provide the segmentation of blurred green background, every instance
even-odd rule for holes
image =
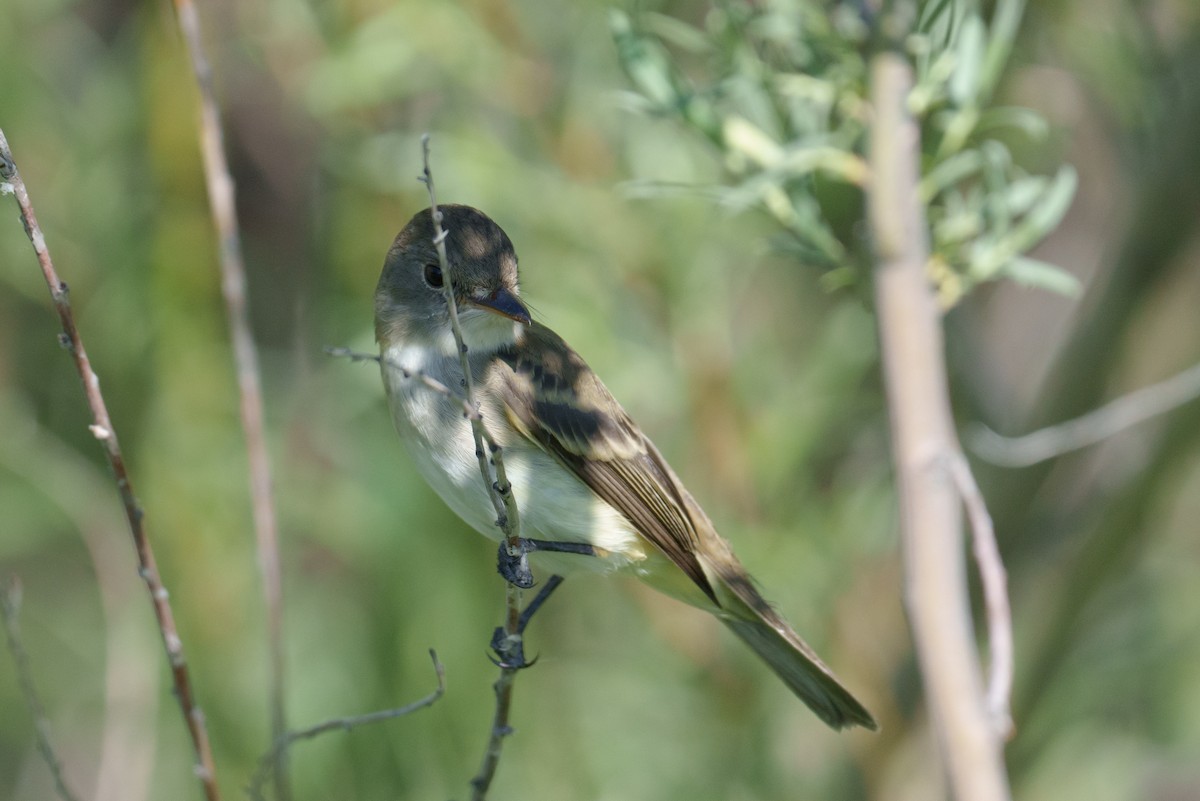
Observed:
[[[289,719],[294,725],[406,703],[435,686],[426,651],[435,647],[447,667],[448,695],[414,716],[297,745],[292,757],[297,799],[463,798],[483,750],[495,671],[484,655],[504,597],[490,544],[456,520],[421,482],[392,432],[375,368],[324,356],[324,344],[372,350],[372,291],[390,238],[426,200],[418,182],[420,133],[432,131],[440,199],[480,206],[509,231],[521,257],[524,290],[538,316],[575,345],[663,450],[775,602],[882,721],[882,733],[832,734],[708,617],[624,580],[572,579],[532,627],[529,647],[541,660],[517,681],[514,726],[493,792],[494,798],[665,799],[932,799],[939,782],[902,606],[893,493],[873,319],[858,293],[822,290],[818,271],[778,252],[772,221],[752,212],[730,217],[701,197],[634,199],[622,186],[631,179],[713,184],[723,176],[718,155],[671,122],[630,113],[603,2],[279,0],[199,4],[225,116],[245,241],[254,327],[260,345],[285,568]],[[0,7],[0,114],[110,404],[171,596],[213,740],[224,797],[238,798],[267,743],[265,640],[234,382],[196,137],[195,89],[169,3],[6,0]],[[1052,0],[1029,8],[999,99],[1035,108],[1051,122],[1052,137],[1020,155],[1037,169],[1071,161],[1081,176],[1077,198],[1061,229],[1035,254],[1076,274],[1086,289],[1077,300],[1000,284],[974,294],[946,318],[959,420],[1017,434],[1071,416],[1200,361],[1200,12],[1191,1]],[[1007,750],[1015,796],[1025,799],[1192,799],[1200,796],[1200,402],[1092,448],[1022,471],[977,465],[1010,573],[1017,644],[1016,735]],[[186,739],[119,505],[14,203],[0,200],[0,571],[24,582],[23,632],[69,781],[86,799],[199,798]],[[0,658],[0,800],[51,797],[10,659]],[[700,24],[703,5],[676,1],[639,5]]]

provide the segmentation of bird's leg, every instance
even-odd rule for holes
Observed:
[[[523,538],[519,538],[520,545],[516,554],[510,553],[507,540],[501,540],[498,551],[498,571],[509,583],[522,589],[529,589],[535,584],[528,561],[528,554],[535,551],[570,553],[588,556],[602,556],[604,552],[588,544],[571,542],[560,542]]]
[[[501,667],[512,669],[521,669],[531,666],[536,659],[526,663],[523,651],[523,640],[521,636],[533,616],[549,597],[563,582],[563,577],[553,574],[520,614],[516,631],[516,637],[510,637],[502,627],[497,627],[494,631],[491,647],[498,658],[491,660]]]

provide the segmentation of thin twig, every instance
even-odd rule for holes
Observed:
[[[477,407],[473,406],[461,395],[422,371],[409,368],[390,358],[375,354],[357,351],[344,347],[336,347],[326,346],[323,351],[330,356],[348,358],[354,362],[364,362],[369,361],[386,365],[400,372],[404,378],[418,381],[431,390],[455,401],[463,407],[464,416],[468,419],[482,419]],[[484,428],[481,434],[489,444],[493,442],[490,433]]]
[[[1200,397],[1200,363],[1163,381],[1120,397],[1082,416],[1018,437],[1005,437],[981,424],[972,427],[967,437],[972,449],[989,462],[1006,467],[1026,467],[1103,441],[1126,429],[1174,409]]]
[[[496,524],[503,533],[510,556],[521,556],[519,511],[505,472],[501,447],[486,437],[486,430],[474,399],[474,383],[469,361],[469,352],[459,321],[453,287],[454,283],[445,247],[446,232],[442,227],[442,215],[438,207],[430,164],[430,135],[425,133],[422,137],[423,174],[420,179],[428,189],[431,213],[435,232],[434,242],[444,280],[443,287],[449,310],[450,320],[463,371],[467,405],[476,411],[476,415],[469,415],[482,479],[497,513]],[[509,665],[517,664],[505,655],[517,652],[521,645],[520,620],[521,590],[511,583],[506,583],[504,636],[496,649],[500,652],[501,672],[494,685],[496,704],[491,731],[479,771],[471,781],[473,801],[485,799],[499,762],[504,739],[512,730],[509,724],[514,679],[518,668]]]
[[[427,696],[402,707],[378,711],[356,716],[334,718],[308,728],[289,732],[275,740],[270,750],[260,758],[259,763],[247,791],[255,801],[263,801],[262,787],[274,767],[279,761],[279,755],[300,740],[311,739],[328,732],[336,730],[350,731],[355,728],[406,716],[420,709],[431,706],[443,696],[445,691],[445,671],[434,650],[430,648],[429,652],[437,678],[437,688]]]
[[[15,576],[0,581],[0,604],[7,641],[15,666],[19,683],[33,722],[37,747],[52,776],[59,797],[65,801],[77,801],[77,796],[68,788],[61,763],[51,742],[50,725],[36,690],[28,655],[23,646],[18,619],[22,593],[20,580]]]
[[[199,136],[211,213],[217,231],[222,294],[225,302],[240,399],[240,415],[245,436],[256,547],[266,614],[269,665],[269,710],[273,740],[286,732],[282,583],[276,510],[265,434],[261,382],[257,351],[249,319],[244,260],[236,212],[235,189],[225,150],[225,138],[213,84],[211,68],[204,51],[198,15],[191,0],[174,0],[179,26],[189,52],[199,92]],[[285,763],[274,766],[277,801],[288,801],[291,795]]]
[[[1010,706],[1013,676],[1013,642],[1011,613],[1007,589],[1007,574],[997,544],[993,523],[980,489],[961,450],[956,449],[951,466],[956,485],[965,507],[972,534],[973,552],[979,570],[984,599],[990,657],[990,664],[986,697],[988,710],[994,732],[1004,741],[1012,735],[1013,727]]]
[[[83,384],[85,396],[93,417],[89,430],[103,447],[116,481],[138,557],[139,574],[147,586],[170,664],[175,690],[192,742],[196,761],[194,770],[203,787],[208,801],[219,801],[220,796],[216,780],[211,747],[203,713],[195,699],[181,640],[175,622],[167,591],[160,577],[151,545],[144,526],[144,513],[134,492],[117,436],[100,389],[99,379],[92,368],[74,319],[67,288],[56,272],[24,183],[17,169],[4,133],[0,129],[0,178],[10,186],[17,200],[26,232],[34,248],[63,329],[59,340],[70,353]]]
[[[975,650],[962,548],[962,506],[952,463],[960,457],[949,400],[940,316],[926,273],[929,252],[926,221],[918,190],[920,134],[905,105],[913,86],[913,71],[902,50],[903,31],[886,31],[892,35],[869,60],[870,96],[873,114],[869,153],[872,177],[868,190],[869,223],[876,256],[875,295],[902,521],[906,600],[929,709],[952,797],[961,801],[1008,801],[1010,793],[1002,757],[1002,745],[988,711]]]
[[[502,454],[498,445],[492,444],[491,467],[483,447],[486,437],[481,415],[475,415],[470,418],[481,475],[497,513],[497,525],[503,532],[510,550],[510,555],[516,556],[520,547],[519,536],[520,529],[519,512],[506,476]],[[423,158],[423,174],[420,179],[428,189],[435,235],[434,240],[440,267],[444,276],[443,291],[448,306],[450,322],[459,354],[467,402],[474,407],[474,381],[469,361],[469,346],[465,343],[459,319],[445,244],[448,232],[442,228],[442,214],[437,204],[434,184],[429,159],[430,134],[424,134],[421,139]],[[496,471],[493,479],[492,468]]]

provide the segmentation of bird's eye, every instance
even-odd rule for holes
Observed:
[[[439,289],[443,287],[443,276],[441,268],[438,264],[431,263],[424,266],[424,281],[432,288]]]

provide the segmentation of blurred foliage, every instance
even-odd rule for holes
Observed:
[[[865,157],[870,122],[865,53],[872,36],[864,7],[848,3],[821,4],[812,0],[779,0],[763,4],[730,0],[716,4],[699,27],[653,12],[632,20],[623,12],[611,12],[611,24],[624,67],[640,93],[629,105],[648,114],[677,117],[720,150],[728,173],[727,186],[708,190],[722,204],[736,211],[755,205],[765,208],[790,234],[797,258],[826,269],[824,286],[865,282],[871,261],[869,245],[851,223],[862,217],[860,190],[869,178]],[[1071,295],[1079,290],[1073,275],[1025,255],[1060,223],[1075,191],[1074,170],[1063,166],[1053,178],[1032,175],[1015,163],[1004,137],[1014,131],[1042,141],[1048,130],[1043,118],[1029,108],[993,105],[990,101],[1014,45],[1024,0],[998,0],[989,26],[973,0],[938,0],[922,5],[920,18],[905,43],[917,68],[917,84],[907,102],[923,129],[922,197],[931,223],[931,274],[944,307],[952,306],[977,284],[1002,278]],[[676,193],[683,188],[675,184],[642,185],[644,194]]]
[[[873,319],[856,295],[823,292],[798,260],[858,285],[864,263],[821,260],[820,230],[857,255],[862,205],[854,179],[864,129],[855,16],[804,4],[765,3],[776,23],[721,27],[742,5],[663,2],[627,9],[629,37],[606,35],[613,9],[590,0],[554,8],[528,0],[201,3],[200,8],[229,130],[283,525],[291,721],[296,725],[409,702],[435,685],[425,649],[435,646],[447,668],[448,696],[413,717],[296,746],[297,798],[463,798],[485,741],[495,671],[483,653],[503,603],[491,545],[457,521],[421,482],[392,433],[375,371],[321,355],[325,343],[370,350],[372,292],[390,237],[421,207],[418,136],[429,129],[443,198],[484,208],[513,236],[537,316],[571,340],[665,452],[772,598],[881,718],[883,733],[831,734],[711,619],[629,582],[582,577],[569,582],[529,633],[540,663],[517,681],[515,719],[494,797],[662,799],[930,799],[938,786],[904,619]],[[974,283],[1013,272],[1014,256],[1064,266],[1085,288],[1079,301],[998,282],[968,295],[947,315],[957,405],[963,418],[1014,433],[1071,416],[1199,360],[1200,24],[1194,3],[1056,0],[1030,5],[1018,26],[1012,7],[930,6],[910,47],[920,71],[926,153],[935,240],[952,274]],[[194,88],[168,3],[6,0],[0,8],[0,115],[65,281],[129,460],[213,735],[224,797],[237,799],[266,743],[265,648],[236,397],[195,134]],[[1010,571],[1018,643],[1016,737],[1008,748],[1016,796],[1029,799],[1176,799],[1198,795],[1200,738],[1197,517],[1200,494],[1200,410],[1193,404],[1092,450],[1019,472],[980,468]],[[0,197],[0,570],[23,578],[23,630],[70,782],[89,799],[199,798],[160,647],[117,502],[34,260],[9,199]],[[0,658],[0,800],[51,797],[10,662]],[[624,74],[633,45],[668,59],[661,100],[733,75],[687,108],[647,116],[646,79]],[[778,248],[779,212],[766,194],[778,177],[801,226]],[[1077,167],[1077,197],[1053,235],[1029,253],[1075,180],[1054,166],[1066,160]],[[786,81],[765,81],[766,67],[793,64]],[[664,198],[640,190],[666,184],[689,189]],[[739,202],[715,206],[696,186]]]

